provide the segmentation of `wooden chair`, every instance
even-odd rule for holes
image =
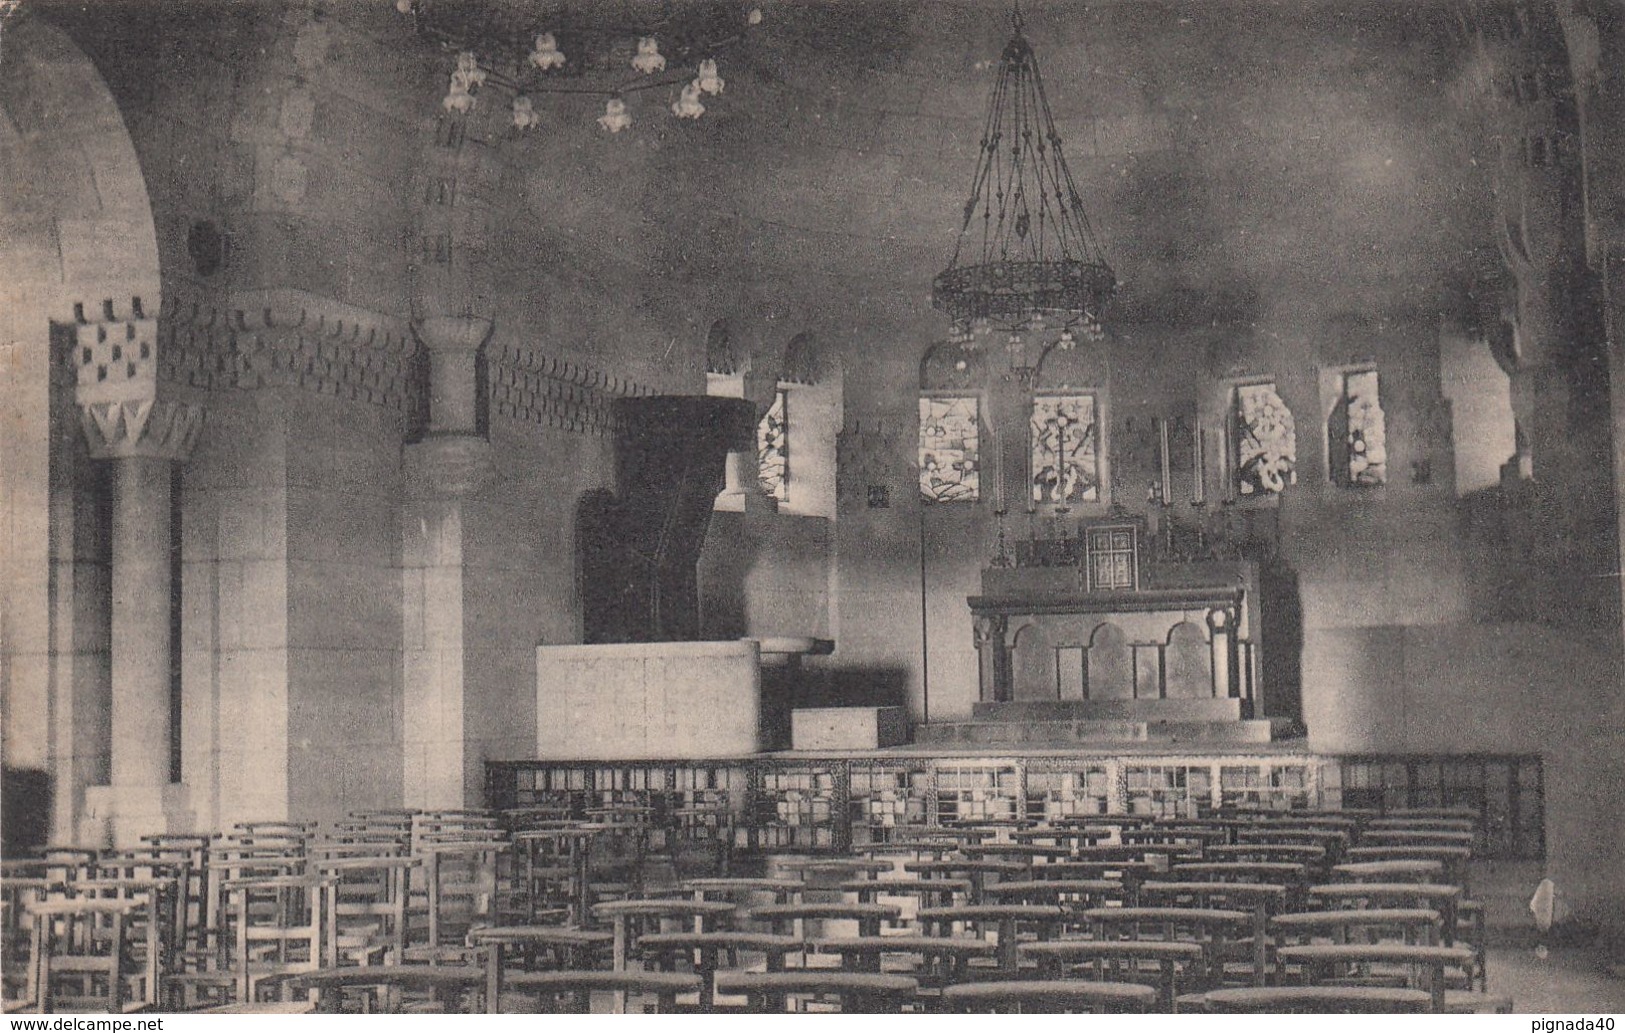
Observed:
[[[904,863],[904,872],[927,878],[969,879],[971,884],[970,901],[974,904],[983,902],[985,886],[1001,879],[1022,879],[1028,877],[1032,866],[1015,861],[1005,860],[955,858],[946,858],[936,861],[918,861]]]
[[[750,905],[755,896],[771,896],[775,904],[798,903],[807,888],[805,881],[799,879],[734,877],[708,877],[684,880],[680,885],[681,890],[692,894],[696,900],[727,900],[739,905]],[[869,880],[864,880],[864,885],[873,885]]]
[[[927,935],[955,936],[955,925],[963,928],[968,936],[984,940],[986,931],[993,930],[997,939],[999,968],[1006,974],[1015,973],[1019,967],[1018,942],[1024,932],[1037,941],[1053,939],[1068,913],[1061,907],[1054,905],[1010,904],[983,904],[954,907],[921,909],[918,918]]]
[[[1067,940],[1020,944],[1017,950],[1022,957],[1036,962],[1041,976],[1047,980],[1082,977],[1101,982],[1155,983],[1160,1003],[1166,1011],[1174,1012],[1180,993],[1206,989],[1206,952],[1201,944],[1144,940]]]
[[[1248,882],[1288,886],[1289,894],[1299,894],[1309,883],[1308,870],[1305,864],[1289,862],[1218,861],[1214,862],[1184,863],[1173,865],[1170,874],[1172,878],[1185,881]]]
[[[1211,991],[1204,995],[1206,1010],[1215,1013],[1277,1014],[1416,1013],[1427,1012],[1430,1007],[1430,995],[1420,990],[1386,987],[1292,987],[1229,988]]]
[[[1265,985],[1269,970],[1269,946],[1268,919],[1286,909],[1290,899],[1288,887],[1279,884],[1152,881],[1141,886],[1142,899],[1147,905],[1244,910],[1252,914],[1252,930],[1250,939],[1235,941],[1219,949],[1218,965],[1222,965],[1233,952],[1228,948],[1238,948],[1246,959],[1254,985]],[[1215,973],[1222,978],[1223,972]]]
[[[710,1012],[715,1004],[713,977],[718,970],[743,968],[758,955],[762,958],[766,971],[784,971],[786,955],[803,950],[803,943],[793,937],[758,933],[712,932],[708,933],[655,933],[642,937],[638,943],[638,953],[660,971],[672,972],[685,965],[702,980],[696,1003],[702,1012]]]
[[[1436,830],[1474,833],[1477,829],[1477,821],[1469,819],[1415,817],[1389,817],[1375,819],[1369,822],[1365,828],[1372,831],[1416,829],[1423,830]]]
[[[1470,896],[1468,864],[1471,856],[1471,847],[1450,845],[1415,845],[1387,844],[1383,845],[1364,845],[1351,848],[1345,853],[1350,862],[1419,861],[1437,861],[1442,867],[1442,882],[1461,886],[1464,894]]]
[[[883,897],[908,898],[914,901],[916,909],[937,906],[949,906],[960,900],[968,899],[973,885],[969,879],[927,878],[896,878],[892,879],[860,879],[843,882],[839,887],[842,892],[854,894],[860,903],[879,903]]]
[[[37,1012],[99,1012],[120,1013],[157,1007],[158,986],[146,960],[139,960],[128,931],[144,922],[146,959],[157,957],[159,924],[141,913],[151,905],[140,899],[102,899],[87,897],[61,897],[31,901],[27,906],[32,925],[29,998]]]
[[[1052,825],[1011,831],[1010,838],[1017,843],[1047,844],[1067,847],[1069,854],[1080,848],[1097,845],[1109,838],[1111,834],[1107,831],[1097,828]]]
[[[233,880],[223,885],[233,922],[235,946],[231,956],[237,1003],[255,1003],[261,983],[282,987],[288,977],[315,971],[332,962],[333,952],[329,936],[333,926],[336,881],[329,877],[295,875]]]
[[[1440,942],[1447,946],[1455,945],[1457,934],[1457,910],[1461,895],[1460,887],[1441,884],[1401,883],[1342,883],[1313,886],[1308,889],[1309,898],[1325,907],[1357,908],[1421,908],[1436,912],[1440,919]]]
[[[754,1013],[784,1012],[791,1002],[812,999],[838,1001],[842,1013],[896,1013],[914,1001],[918,990],[918,981],[908,976],[819,969],[804,969],[784,972],[718,972],[715,977],[716,994],[744,995],[747,1000],[747,1011]]]
[[[657,1012],[672,1012],[677,996],[700,992],[702,979],[692,973],[631,971],[554,971],[517,974],[507,984],[512,993],[536,997],[539,1012],[590,1013],[593,993],[609,993],[616,1003],[610,1009],[618,1014],[626,1012],[629,1002],[637,1001],[644,1011],[652,1001]]]
[[[1222,972],[1225,943],[1243,936],[1253,926],[1253,912],[1233,909],[1141,906],[1132,908],[1093,908],[1080,914],[1091,924],[1092,938],[1098,940],[1127,940],[1150,939],[1168,942],[1189,942],[1201,945],[1205,953],[1203,978],[1214,983]]]
[[[1361,975],[1373,964],[1385,964],[1410,969],[1412,986],[1429,991],[1431,998],[1430,1010],[1440,1012],[1445,1008],[1446,970],[1455,969],[1466,973],[1469,983],[1474,956],[1469,948],[1388,943],[1316,944],[1278,947],[1277,956],[1282,965],[1300,965],[1304,984],[1312,986],[1323,985],[1330,981]]]
[[[1066,912],[1074,912],[1111,903],[1125,903],[1126,891],[1121,881],[1107,879],[1033,879],[1002,882],[986,888],[985,898],[989,903],[1008,904],[1043,904],[1059,906]]]
[[[317,1012],[343,1012],[347,1002],[353,1002],[362,1013],[400,1013],[404,1011],[425,1011],[446,1013],[479,1011],[487,974],[483,966],[380,965],[322,969],[287,976],[284,980],[291,991],[315,995]]]
[[[858,972],[881,972],[885,970],[885,959],[891,957],[907,966],[900,974],[910,975],[919,981],[922,993],[939,993],[943,987],[967,980],[974,962],[995,960],[998,945],[981,940],[952,937],[903,935],[821,939],[809,945],[816,953],[840,955],[842,970]]]
[[[128,996],[133,1000],[158,1001],[163,997],[162,975],[171,965],[177,949],[176,915],[179,909],[180,878],[164,876],[164,869],[138,865],[135,869],[156,877],[111,877],[79,879],[65,885],[61,894],[71,900],[129,902],[139,905],[126,915],[123,935],[132,968],[142,973],[132,978]]]
[[[767,905],[749,909],[745,915],[747,919],[768,924],[775,933],[791,935],[803,941],[815,938],[805,929],[808,921],[851,921],[857,924],[858,934],[862,936],[879,935],[882,923],[897,921],[901,915],[901,907],[876,903],[831,902],[776,905]]]
[[[1158,997],[1156,989],[1147,985],[1087,980],[1060,979],[1056,980],[1016,980],[959,984],[945,988],[942,997],[943,1007],[948,1011],[987,1013],[1009,1012],[1027,1014],[1080,1012],[1091,1013],[1142,1013],[1150,1010]]]
[[[537,911],[562,905],[570,908],[570,923],[579,926],[587,923],[592,902],[590,887],[589,845],[595,833],[591,828],[567,827],[522,830],[512,834],[516,852],[516,871],[521,881],[520,891],[525,901],[525,921],[535,923]]]
[[[1332,867],[1332,875],[1346,880],[1363,882],[1408,881],[1423,883],[1439,883],[1444,873],[1444,863],[1435,859],[1412,859],[1407,858],[1346,862]]]
[[[1279,959],[1281,949],[1289,945],[1327,939],[1336,944],[1390,942],[1417,945],[1437,944],[1440,924],[1439,914],[1433,910],[1411,908],[1405,909],[1369,908],[1295,913],[1275,916],[1269,922],[1276,939],[1276,954]]]
[[[422,865],[419,858],[398,856],[353,856],[314,860],[315,871],[333,880],[333,929],[328,941],[328,964],[401,964],[405,959],[408,931],[408,908],[412,875]]]
[[[511,957],[518,955],[520,971],[587,971],[608,967],[607,958],[613,945],[613,934],[607,931],[556,926],[488,926],[472,930],[468,935],[469,945],[483,950],[483,961],[487,975],[486,1002],[488,1010],[500,1009],[504,982],[508,977]]]
[[[30,911],[30,905],[51,895],[60,895],[65,883],[42,876],[24,876],[7,874],[0,877],[0,1007],[6,1012],[25,1010],[36,1005],[33,961],[34,927],[37,920]]]
[[[407,961],[462,965],[474,963],[465,943],[469,931],[480,926],[501,924],[498,911],[499,867],[510,848],[507,842],[481,834],[472,838],[420,839],[415,847],[413,856],[421,860],[423,890],[420,898],[415,893],[409,909],[424,916],[422,928],[408,927],[408,944],[403,955]]]
[[[688,928],[681,931],[704,932],[733,915],[737,907],[730,902],[683,899],[640,899],[602,902],[593,906],[594,916],[612,921],[612,971],[626,972],[629,958],[637,948],[640,938],[647,933],[659,932],[662,921],[683,922]],[[617,993],[614,1003],[617,1011],[625,1009],[625,998]]]

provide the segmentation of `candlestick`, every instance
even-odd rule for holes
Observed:
[[[1198,425],[1194,430],[1193,494],[1192,500],[1194,506],[1205,506],[1205,430]]]
[[[1171,505],[1171,459],[1169,435],[1169,426],[1167,418],[1160,418],[1159,425],[1160,468],[1161,473],[1160,484],[1160,501],[1163,506]]]

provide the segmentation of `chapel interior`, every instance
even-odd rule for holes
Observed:
[[[1625,4],[1609,0],[293,0],[0,0],[0,872],[4,1007],[9,1010],[1528,1011],[1625,1010],[1625,615],[1621,587],[1625,379]]]

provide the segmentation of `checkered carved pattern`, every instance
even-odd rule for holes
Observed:
[[[73,362],[76,374],[76,399],[81,405],[114,401],[153,399],[156,393],[158,325],[154,319],[133,319],[120,321],[75,324]]]

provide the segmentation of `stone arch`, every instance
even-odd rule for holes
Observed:
[[[742,372],[741,367],[732,337],[732,330],[730,320],[725,317],[714,320],[707,334],[705,355],[706,361],[706,371],[711,374],[731,376]]]
[[[1043,700],[1056,698],[1056,637],[1053,629],[1036,620],[1018,629],[1013,637],[1012,656],[1013,698],[1017,700]]]
[[[74,449],[51,447],[76,435],[72,388],[52,386],[53,324],[156,318],[161,306],[159,251],[148,189],[131,138],[110,90],[90,59],[66,34],[26,8],[8,20],[0,80],[0,262],[0,524],[10,529],[0,587],[10,605],[0,610],[0,692],[5,698],[4,846],[7,854],[47,838],[73,841],[84,788],[107,781],[107,726],[91,696],[107,697],[109,677],[105,655],[74,653],[75,622],[95,623],[107,604],[75,591],[74,567],[87,544],[74,542],[73,495],[90,477]],[[51,725],[53,695],[58,712],[72,717]],[[69,562],[52,564],[52,550]]]
[[[919,386],[922,391],[967,391],[982,388],[987,380],[988,369],[984,351],[963,346],[951,341],[943,341],[930,346],[921,359]]]
[[[821,374],[819,345],[815,335],[809,331],[803,331],[790,339],[786,346],[780,379],[792,383],[812,385],[818,382]]]
[[[1165,644],[1164,674],[1167,698],[1207,698],[1213,694],[1212,664],[1211,647],[1203,627],[1195,622],[1187,620],[1174,625],[1169,631]]]
[[[1089,645],[1087,695],[1090,700],[1115,699],[1131,699],[1134,695],[1134,671],[1132,647],[1124,631],[1112,622],[1101,622],[1091,633]]]

